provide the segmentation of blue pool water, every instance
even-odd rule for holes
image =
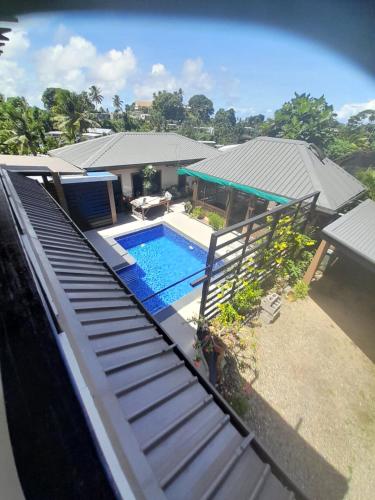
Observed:
[[[141,301],[148,296],[185,277],[205,267],[206,263],[207,252],[197,245],[164,225],[160,224],[151,228],[142,230],[122,237],[117,238],[117,242],[124,248],[136,259],[136,264],[117,272],[123,281]],[[150,313],[158,312],[193,290],[190,283],[204,274],[202,272],[143,303]]]

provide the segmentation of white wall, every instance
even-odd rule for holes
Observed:
[[[122,191],[124,195],[129,196],[133,196],[132,173],[140,172],[143,169],[140,167],[135,167],[133,168],[129,168],[118,170],[107,170],[116,175],[120,175],[121,179]],[[177,166],[155,166],[155,171],[161,171],[161,181],[162,189],[178,184]]]

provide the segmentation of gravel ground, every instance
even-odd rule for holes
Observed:
[[[253,384],[249,393],[250,408],[245,420],[279,463],[310,499],[375,499],[375,365],[317,303],[309,297],[303,301],[293,302],[283,301],[281,317],[272,325],[260,326],[248,331],[249,341],[256,344],[257,374],[249,373],[245,379]],[[371,310],[373,315],[371,324],[375,326],[375,311]],[[375,331],[372,331],[371,342],[375,343]]]

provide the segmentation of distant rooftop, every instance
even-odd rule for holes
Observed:
[[[123,167],[140,165],[169,163],[176,164],[180,162],[193,163],[202,159],[209,158],[222,154],[209,146],[175,133],[155,133],[121,132],[96,139],[63,147],[49,151],[50,156],[60,158],[71,164],[88,170],[115,167]]]
[[[304,141],[265,137],[258,137],[243,144],[221,153],[216,157],[200,161],[189,168],[193,172],[198,172],[288,198],[295,199],[316,191],[321,191],[317,204],[320,209],[329,213],[335,212],[365,191],[365,187],[355,178],[328,158],[323,158],[315,146]]]

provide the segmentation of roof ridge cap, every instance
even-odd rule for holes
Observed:
[[[320,192],[318,199],[319,200],[320,195],[323,195],[326,199],[330,208],[331,208],[331,204],[326,196],[319,178],[315,172],[313,162],[309,154],[315,154],[307,148],[305,144],[300,144],[295,146],[299,147],[298,148],[303,160],[306,160],[302,163],[304,163],[311,179],[316,182],[318,189],[314,188],[313,181],[312,183],[312,187]],[[322,161],[318,158],[317,159],[318,161]]]
[[[82,167],[84,168],[91,167],[93,163],[103,156],[110,148],[122,138],[124,133],[122,132],[118,132],[117,134],[113,134],[112,137],[110,136],[108,142],[103,145],[97,152],[92,154],[88,159],[83,162]]]

